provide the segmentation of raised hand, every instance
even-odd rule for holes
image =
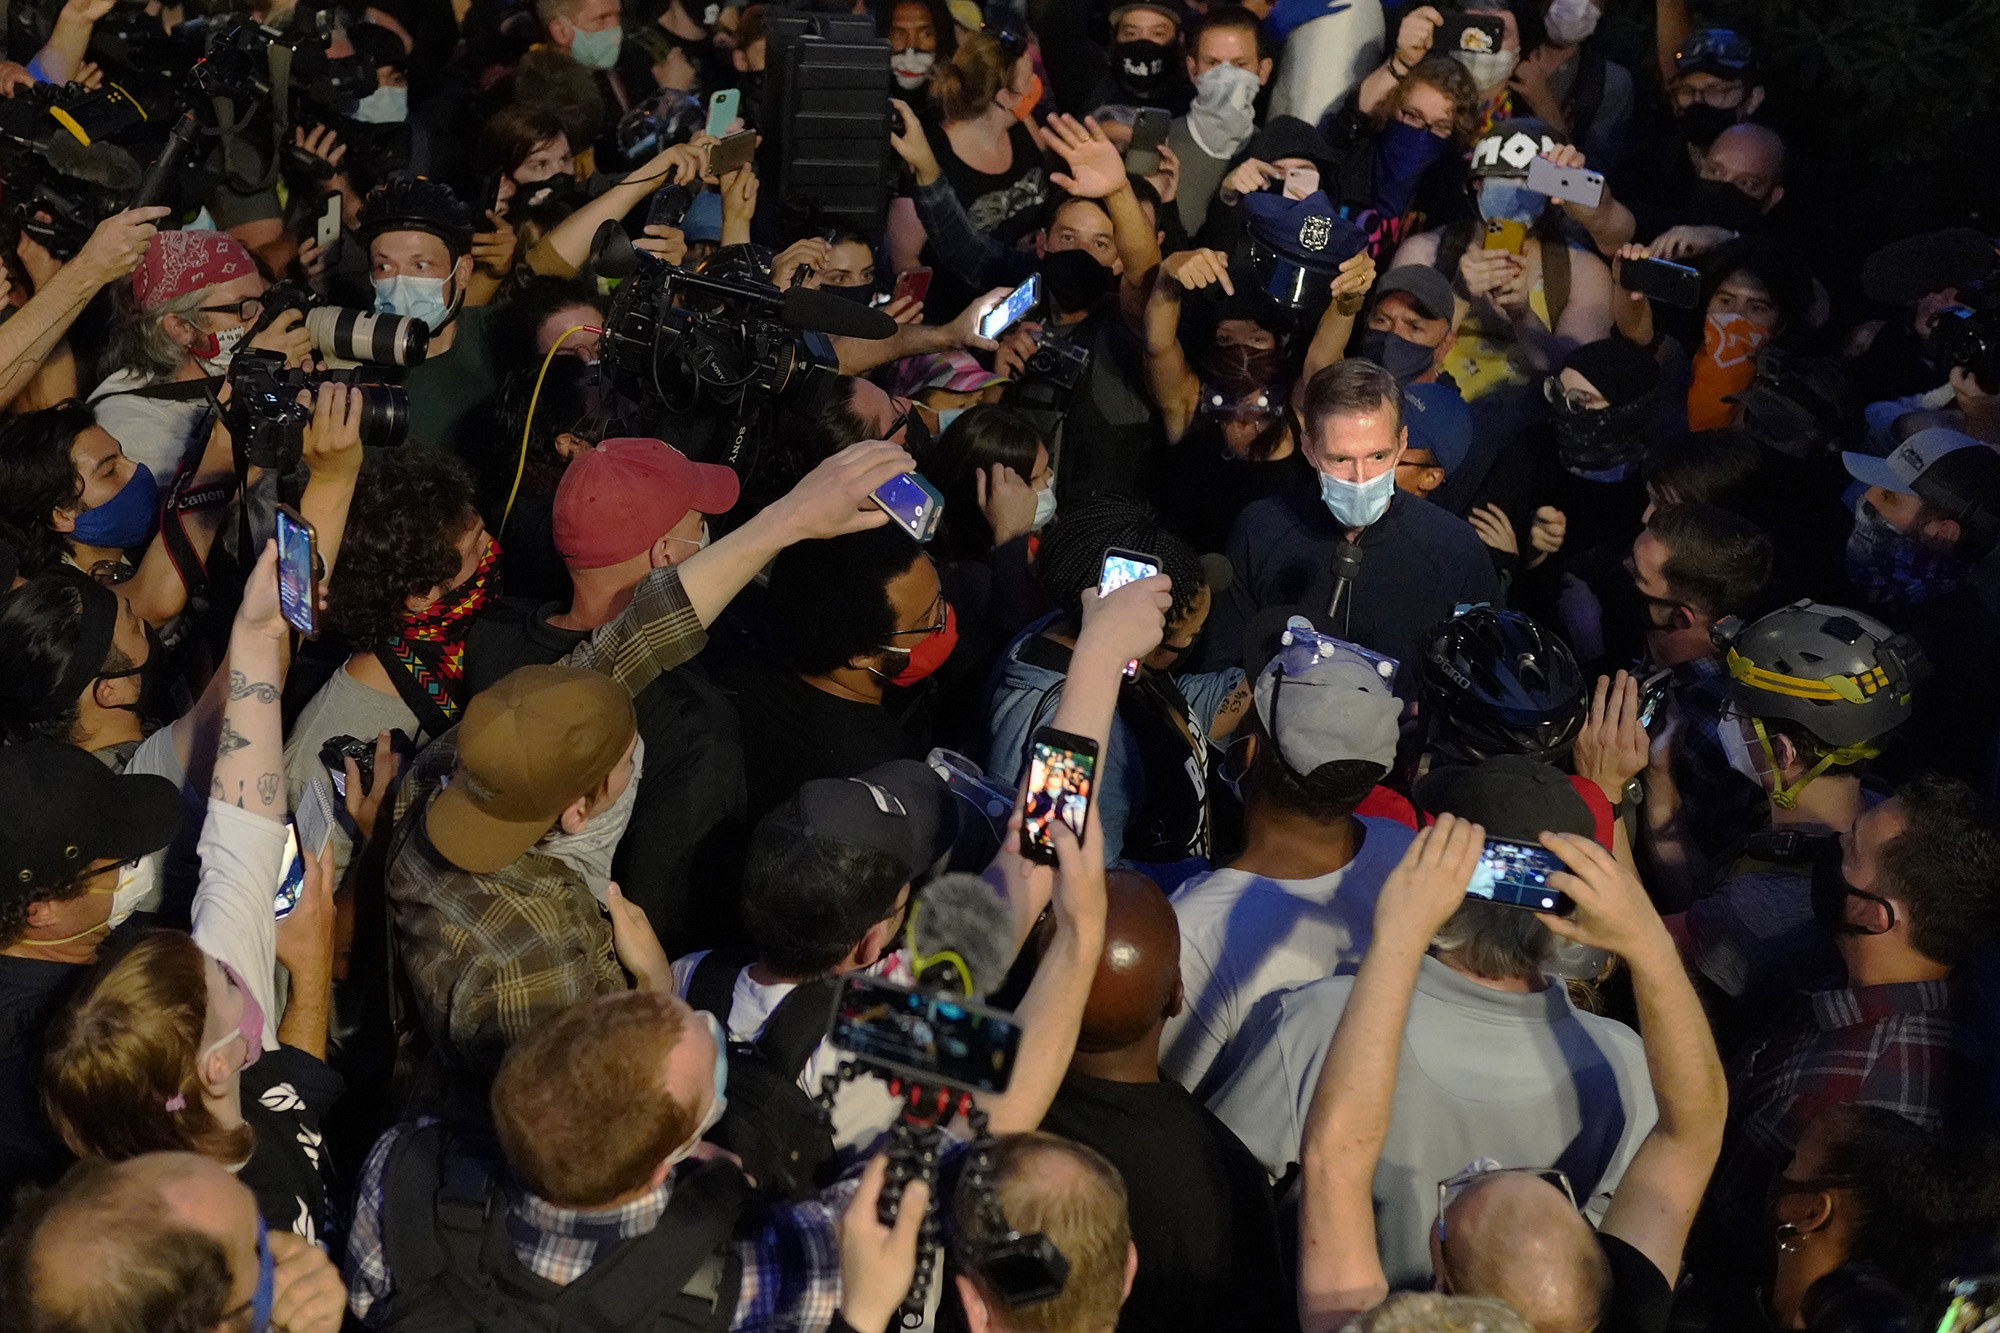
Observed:
[[[1070,173],[1050,173],[1051,182],[1077,198],[1106,198],[1127,187],[1123,156],[1095,120],[1087,117],[1081,122],[1066,113],[1049,118],[1047,125],[1048,145],[1068,161]]]
[[[1377,901],[1374,921],[1375,939],[1422,946],[1428,942],[1452,915],[1463,900],[1486,840],[1483,826],[1447,813],[1419,832],[1396,867],[1385,880]]]

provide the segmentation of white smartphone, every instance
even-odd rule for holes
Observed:
[[[316,222],[315,240],[323,251],[331,248],[339,239],[342,228],[342,196],[336,193],[329,196]]]
[[[1596,208],[1602,199],[1604,184],[1604,175],[1586,169],[1559,166],[1545,157],[1538,155],[1529,164],[1526,184],[1529,189],[1561,201],[1574,203],[1587,208]]]

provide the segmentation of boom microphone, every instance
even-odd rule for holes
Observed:
[[[970,996],[979,999],[1001,986],[1012,963],[1014,922],[1008,905],[987,881],[966,872],[945,873],[925,886],[916,897],[907,934],[914,965],[921,965],[916,978],[919,986],[959,992],[963,982],[950,960],[931,961],[936,954],[953,953],[963,962],[971,982]]]
[[[893,337],[900,327],[892,317],[881,311],[815,289],[793,288],[783,293],[779,317],[792,328],[868,340],[880,340]]]
[[[185,158],[200,131],[200,123],[193,112],[183,114],[170,133],[159,155],[147,170],[129,206],[135,208],[156,206],[166,199],[173,174]]]

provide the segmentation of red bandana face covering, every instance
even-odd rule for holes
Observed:
[[[406,616],[402,632],[392,638],[377,655],[402,670],[389,673],[429,734],[437,735],[431,724],[441,719],[445,727],[457,721],[463,706],[463,646],[472,621],[493,595],[495,571],[501,555],[501,543],[493,537],[470,578],[441,595],[431,606]],[[417,707],[419,700],[429,707]]]

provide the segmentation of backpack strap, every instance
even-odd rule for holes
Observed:
[[[842,980],[838,977],[825,977],[797,985],[774,1009],[754,1044],[759,1053],[775,1068],[796,1080],[827,1033],[829,1018]]]
[[[742,1264],[733,1242],[738,1222],[750,1203],[751,1191],[745,1176],[729,1162],[686,1162],[676,1169],[666,1211],[652,1230],[619,1246],[564,1289],[555,1302],[560,1328],[588,1333],[634,1333],[639,1330],[666,1329],[719,1333],[728,1328],[740,1290]]]
[[[461,1297],[481,1286],[496,1240],[505,1249],[505,1206],[489,1159],[458,1144],[443,1123],[439,1122],[412,1128],[399,1138],[385,1166],[381,1227],[384,1261],[395,1285],[386,1326],[446,1330],[469,1326]]]
[[[709,950],[696,964],[690,976],[685,1000],[693,1008],[715,1016],[727,1032],[733,1003],[734,986],[740,971],[755,960],[742,951],[718,948]]]
[[[1548,235],[1543,237],[1541,246],[1544,295],[1548,310],[1548,327],[1552,334],[1560,322],[1567,306],[1571,290],[1571,256],[1567,242],[1559,235]]]

